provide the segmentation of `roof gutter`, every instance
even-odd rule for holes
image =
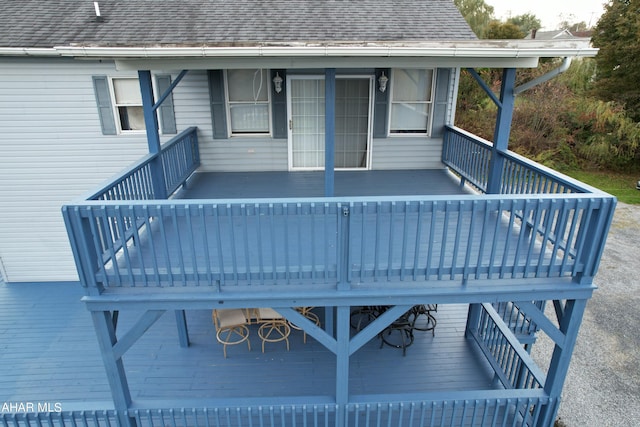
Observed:
[[[0,56],[28,56],[32,57],[55,56],[60,56],[60,53],[54,48],[20,48],[4,47],[0,47]]]
[[[570,57],[588,57],[595,56],[598,50],[590,47],[492,47],[468,45],[437,47],[433,45],[418,46],[327,46],[290,45],[286,46],[217,47],[110,47],[60,46],[52,48],[61,56],[83,58],[134,58],[138,59],[169,58],[274,57],[423,57],[510,58]]]
[[[571,57],[565,57],[561,65],[557,68],[531,81],[526,83],[519,86],[514,89],[514,95],[517,95],[549,80],[568,70],[569,67],[572,61]]]

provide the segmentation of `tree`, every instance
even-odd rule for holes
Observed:
[[[471,28],[479,38],[485,38],[485,34],[488,29],[490,24],[494,19],[494,8],[483,1],[485,0],[454,0],[454,3]]]
[[[592,41],[600,50],[596,57],[597,67],[595,89],[595,94],[603,100],[617,102],[624,106],[630,116],[636,121],[640,121],[640,57],[640,40],[637,36],[640,32],[640,0],[613,0],[606,5],[604,13],[596,26]]]
[[[519,15],[509,18],[506,22],[516,26],[522,31],[524,35],[523,37],[530,33],[532,30],[541,28],[541,21],[534,15],[530,13]]]
[[[492,21],[489,25],[488,29],[485,33],[485,38],[490,39],[521,39],[525,37],[526,33],[523,33],[519,27],[511,23],[503,23],[499,21]]]

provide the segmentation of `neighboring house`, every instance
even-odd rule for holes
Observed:
[[[113,399],[113,408],[72,406],[92,413],[73,412],[60,417],[60,423],[139,425],[209,425],[215,412],[217,425],[428,425],[432,422],[477,425],[552,425],[584,308],[594,289],[593,282],[615,205],[615,198],[507,151],[517,69],[535,67],[540,58],[593,56],[596,51],[580,41],[479,41],[450,0],[152,1],[29,1],[0,4],[0,233],[0,274],[11,287],[30,282],[79,282],[85,288]],[[254,396],[159,401],[131,400],[123,356],[165,310],[175,311],[182,346],[190,344],[184,311],[271,306],[331,351],[335,371],[311,373],[336,379],[329,395],[278,393],[266,400]],[[420,390],[406,393],[391,387],[375,394],[351,393],[350,358],[413,306],[463,304],[466,320],[464,346],[474,348],[474,369],[487,369],[494,379],[480,389],[450,385],[437,394]],[[498,107],[494,144],[453,127],[460,69],[504,68],[501,93],[496,95],[477,77]],[[546,366],[537,367],[529,354],[539,330],[557,344]],[[349,318],[362,307],[387,307],[368,327],[354,333]],[[128,332],[115,334],[118,312],[145,311]],[[299,314],[297,307],[324,307],[322,329]],[[17,418],[35,425],[43,420],[34,415]],[[187,408],[185,413],[162,412],[172,408]],[[141,419],[134,410],[150,411]],[[550,319],[543,308],[556,309]]]
[[[562,30],[544,31],[532,30],[524,39],[547,40],[559,40],[582,39],[587,39],[587,40],[591,38],[591,31],[585,31],[573,32],[567,29],[560,29]]]

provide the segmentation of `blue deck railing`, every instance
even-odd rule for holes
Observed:
[[[205,286],[220,289],[246,284],[271,285],[283,284],[312,285],[359,284],[371,282],[427,282],[436,280],[537,279],[570,277],[587,284],[596,272],[615,205],[613,197],[515,155],[508,153],[501,187],[507,194],[405,197],[290,199],[225,201],[205,200],[153,200],[150,166],[153,159],[149,156],[92,195],[89,200],[64,207],[63,211],[78,266],[84,273],[83,286],[120,287]],[[450,129],[445,140],[444,158],[447,164],[475,185],[482,187],[486,168],[475,161],[487,157],[475,155],[477,150],[489,150],[488,144],[459,130]],[[163,148],[162,154],[168,190],[177,188],[198,165],[196,129],[190,129]]]
[[[263,426],[268,427],[297,426],[322,427],[340,425],[347,427],[374,426],[414,427],[419,426],[473,426],[484,427],[507,426],[528,426],[543,425],[543,410],[547,407],[557,405],[558,401],[543,395],[539,390],[523,390],[508,394],[495,391],[490,394],[481,392],[469,393],[463,398],[448,398],[444,396],[425,401],[390,402],[386,401],[354,403],[344,406],[333,404],[294,404],[264,405],[257,407],[238,406],[206,408],[140,409],[126,411],[123,416],[133,420],[137,427],[191,426],[196,427],[210,427],[214,426],[237,427]],[[106,427],[123,426],[121,413],[113,410],[99,411],[82,411],[51,413],[0,414],[0,425],[7,427],[40,427],[45,426],[68,427]],[[339,417],[343,419],[343,424],[336,421]]]
[[[504,162],[500,179],[499,194],[555,194],[578,193],[601,193],[595,189],[518,155],[512,152],[491,152],[494,144],[461,129],[448,126],[445,132],[443,150],[443,163],[483,193],[488,193],[489,170],[492,156],[497,155],[503,158]]]
[[[84,198],[88,200],[99,200],[103,201],[116,200],[122,201],[143,200],[155,200],[163,198],[157,195],[157,184],[154,180],[153,164],[160,158],[163,168],[163,188],[159,190],[168,196],[174,193],[197,168],[200,164],[199,151],[196,127],[190,127],[163,145],[159,153],[147,155],[132,166],[125,170],[116,177],[108,181],[97,190]]]

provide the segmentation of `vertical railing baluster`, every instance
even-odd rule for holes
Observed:
[[[450,212],[451,202],[447,200],[444,205],[444,216],[442,237],[440,251],[439,255],[438,274],[438,280],[442,280],[443,276],[445,260],[447,253],[446,251],[448,235],[448,230],[450,218]]]
[[[247,283],[251,284],[251,261],[249,239],[249,228],[250,204],[240,204],[240,214],[242,221],[242,238],[244,243],[242,252],[243,252]]]
[[[414,250],[413,271],[413,280],[416,281],[419,267],[420,254],[421,242],[423,241],[422,230],[423,217],[424,213],[424,209],[425,201],[419,201],[418,204],[416,231]]]
[[[405,271],[407,252],[407,248],[409,237],[409,229],[408,231],[409,223],[409,212],[411,204],[410,202],[405,202],[404,205],[403,229],[402,240],[401,256],[400,265],[400,280],[403,281],[405,280]]]
[[[277,234],[275,230],[274,206],[271,202],[268,206],[269,220],[269,227],[271,247],[272,271],[274,281],[278,281],[277,271],[276,248],[276,244],[275,237]]]
[[[157,205],[156,208],[159,214],[158,217],[158,228],[160,232],[161,239],[161,244],[164,251],[164,255],[165,259],[169,286],[174,286],[172,259],[170,252],[169,243],[167,234],[166,230],[165,215],[165,209],[161,205]],[[169,206],[167,209],[171,209]]]
[[[374,216],[375,222],[375,230],[376,228],[375,237],[374,265],[374,280],[377,282],[380,268],[380,263],[379,258],[381,254],[382,235],[381,224],[382,210],[382,206],[380,202],[376,202],[376,215]]]
[[[175,241],[172,245],[177,251],[176,257],[178,262],[177,266],[179,270],[182,280],[182,284],[184,287],[187,283],[186,271],[185,266],[185,258],[184,260],[185,253],[182,242],[178,217],[177,209],[177,205],[170,205],[170,211],[173,228],[173,232],[175,233]]]
[[[454,279],[456,272],[456,268],[460,245],[462,237],[463,214],[465,206],[466,206],[464,201],[459,201],[457,204],[457,223],[456,230],[454,238],[454,246],[452,254],[451,271],[450,279]],[[466,240],[468,241],[468,235]]]
[[[360,273],[360,277],[362,281],[366,273],[366,265],[367,257],[366,259],[367,241],[367,236],[368,236],[366,224],[368,220],[367,217],[368,206],[369,206],[367,202],[362,202],[361,205],[362,210],[361,221],[361,252]]]
[[[265,284],[265,278],[264,253],[263,243],[262,239],[263,229],[261,219],[262,208],[260,204],[256,203],[254,207],[256,214],[256,223],[257,231],[256,229],[257,241],[258,261],[258,265],[259,273],[258,275],[260,284],[263,285]]]
[[[229,251],[231,258],[231,264],[233,280],[236,286],[239,282],[238,269],[238,265],[235,230],[234,221],[235,218],[233,205],[229,204],[222,206],[228,220],[228,225],[227,229],[229,234]]]
[[[154,231],[152,228],[151,218],[152,219],[151,211],[153,208],[146,205],[145,206],[146,215],[143,216],[144,225],[147,231],[145,235],[149,240],[149,253],[151,257],[152,267],[155,281],[157,287],[161,286],[161,280],[158,260],[156,252],[157,247],[155,242]]]
[[[285,265],[285,279],[287,284],[291,284],[291,269],[290,271],[291,262],[290,264],[291,252],[290,254],[291,249],[289,243],[290,234],[289,229],[289,223],[290,225],[289,216],[289,205],[286,203],[284,203],[282,209],[283,215],[284,237],[284,243]]]
[[[429,280],[431,273],[431,264],[434,250],[436,245],[435,228],[438,221],[438,216],[437,214],[439,206],[440,206],[436,200],[432,204],[431,217],[429,233],[429,238],[427,246],[427,252],[425,274],[425,280]]]
[[[203,233],[196,233],[193,223],[192,218],[192,204],[187,204],[184,211],[186,226],[186,233],[187,244],[190,250],[191,256],[191,265],[193,272],[193,278],[195,287],[200,285],[200,280],[198,270],[198,252],[196,249],[195,240],[197,235],[202,236]]]
[[[311,249],[310,257],[311,255],[310,265],[311,269],[310,274],[311,283],[316,283],[317,259],[316,251],[318,243],[316,235],[316,218],[317,214],[316,209],[316,205],[313,201],[309,205],[309,214],[311,241]],[[351,272],[351,269],[348,270]]]
[[[212,261],[209,248],[210,243],[209,240],[209,235],[207,225],[205,206],[203,204],[199,204],[197,208],[198,217],[202,231],[201,235],[203,243],[202,249],[204,253],[204,264],[207,281],[207,285],[211,286],[214,284],[213,275],[211,265]]]
[[[395,242],[394,226],[396,209],[397,206],[395,202],[391,202],[388,206],[390,211],[389,216],[389,226],[388,233],[389,231],[388,240],[388,249],[387,272],[387,280],[390,281],[392,272],[393,256],[394,250],[393,250]]]

